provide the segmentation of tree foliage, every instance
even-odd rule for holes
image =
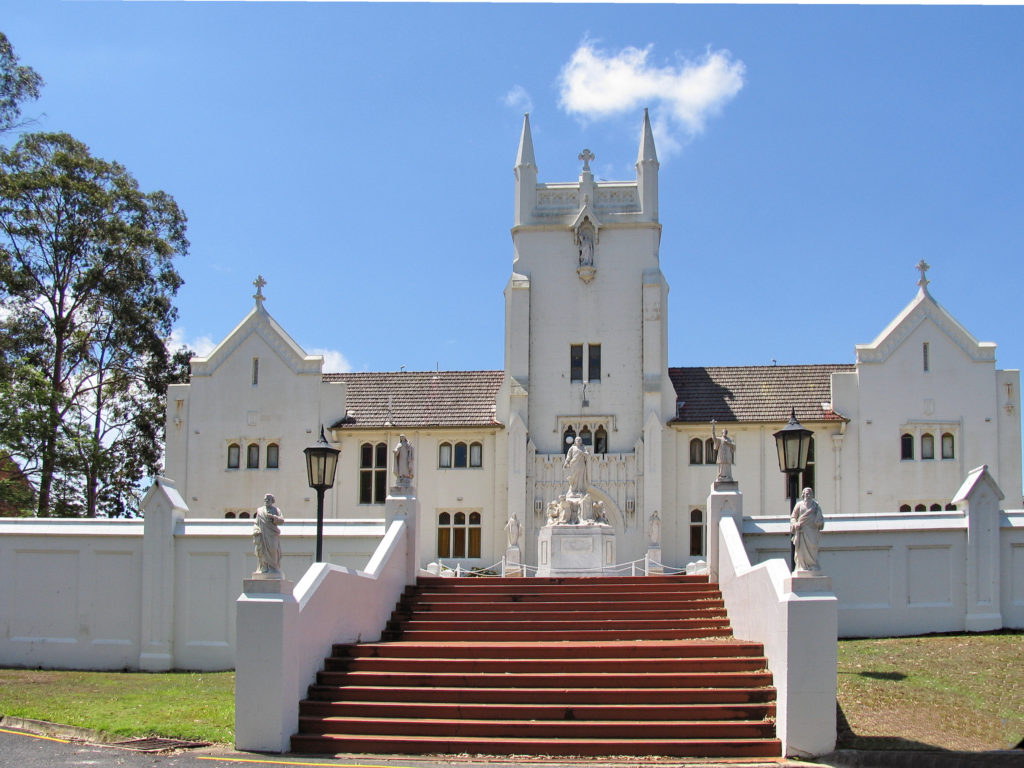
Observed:
[[[18,59],[6,35],[0,32],[0,134],[23,125],[21,121],[21,105],[24,101],[38,99],[43,80],[31,67],[18,64]]]
[[[182,281],[173,260],[187,251],[186,219],[172,198],[163,192],[144,193],[122,165],[93,157],[86,146],[66,134],[26,133],[11,149],[0,150],[0,331],[0,448],[14,457],[37,490],[37,515],[129,515],[137,505],[139,481],[158,470],[166,384],[182,377],[182,357],[169,355],[164,342],[177,315],[171,301]]]

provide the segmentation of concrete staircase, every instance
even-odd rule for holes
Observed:
[[[760,645],[734,640],[718,587],[695,575],[597,578],[424,578],[405,592],[380,643],[335,646],[300,709],[300,732],[292,737],[292,751],[300,753],[452,754],[584,756],[780,757],[782,744],[775,737],[775,692]]]

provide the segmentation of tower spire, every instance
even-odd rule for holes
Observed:
[[[527,222],[533,214],[536,203],[538,174],[535,157],[529,118],[529,113],[525,113],[514,172],[515,180],[515,225]]]
[[[516,168],[525,167],[531,167],[536,170],[536,163],[529,118],[529,113],[525,113],[516,163]]]
[[[640,142],[636,167],[638,188],[643,219],[649,221],[658,221],[658,171],[659,165],[648,111],[645,107]]]

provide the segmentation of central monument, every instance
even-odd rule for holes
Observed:
[[[566,492],[547,504],[547,524],[538,532],[538,577],[562,576],[590,576],[613,575],[615,562],[615,531],[606,518],[603,501],[594,499],[589,491],[589,453],[580,437],[576,437],[569,449],[563,464],[567,486]]]

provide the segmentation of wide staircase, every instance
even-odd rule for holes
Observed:
[[[734,640],[718,587],[699,575],[595,578],[424,578],[406,590],[380,642],[336,646],[300,708],[300,731],[291,738],[296,753],[452,754],[584,756],[780,757],[782,744],[775,737],[775,693],[761,645]]]

